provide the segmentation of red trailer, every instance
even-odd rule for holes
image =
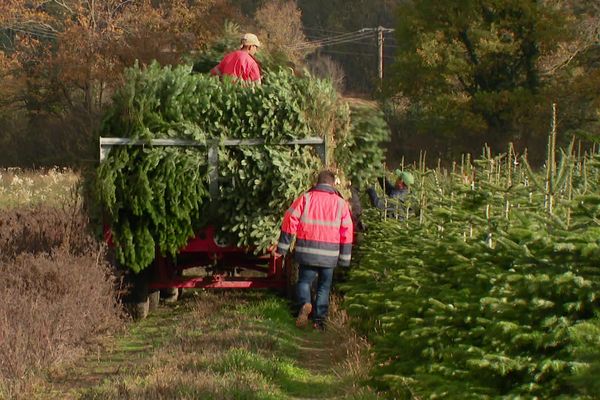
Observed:
[[[256,254],[255,249],[239,247],[225,243],[218,243],[215,226],[209,226],[198,231],[179,252],[176,258],[161,255],[157,250],[154,264],[134,277],[131,301],[134,305],[133,312],[134,316],[143,318],[153,306],[157,304],[161,290],[168,300],[175,300],[183,288],[235,289],[258,288],[267,288],[276,289],[291,297],[296,272],[289,256],[284,258],[271,251]],[[176,139],[141,140],[122,138],[110,138],[100,137],[100,162],[104,160],[113,146],[173,146],[208,147],[207,155],[209,164],[209,191],[213,197],[218,193],[218,146],[252,146],[263,145],[264,141],[258,139],[250,140],[232,140],[200,142]],[[323,139],[318,137],[290,141],[278,144],[291,145],[308,145],[313,146],[325,165],[326,145]],[[105,229],[105,239],[110,243],[111,232]],[[183,273],[186,270],[194,271],[194,274]]]

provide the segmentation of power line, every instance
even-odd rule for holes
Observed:
[[[372,38],[366,38],[370,40],[371,41],[363,41],[364,39],[353,40],[345,41],[341,44],[346,43],[352,43],[353,45],[364,46],[373,46],[374,42]],[[330,45],[332,46],[337,44],[339,43],[334,43]]]
[[[323,36],[313,39],[306,43],[288,46],[288,48],[295,49],[304,49],[314,47],[320,47],[348,43],[354,43],[360,45],[371,45],[371,43],[366,43],[365,40],[370,39],[369,33],[376,31],[380,37],[385,32],[393,32],[394,29],[381,27],[382,31],[380,34],[378,31],[379,28],[363,28],[357,31],[339,33],[339,35],[329,36]],[[386,42],[385,47],[390,48],[400,47],[396,44],[387,44]],[[391,37],[391,39],[395,41],[395,38]]]
[[[315,47],[321,47],[338,44],[344,43],[355,42],[361,39],[365,39],[369,36],[369,32],[352,32],[343,34],[312,41],[306,43],[302,43],[295,46],[288,46],[294,49],[299,49]]]
[[[324,49],[323,48],[322,53],[327,54],[335,54],[350,55],[363,56],[376,57],[378,53],[370,52],[359,52],[345,51],[341,51],[328,49]],[[385,56],[384,54],[384,59],[390,60],[394,60],[394,56]]]
[[[377,55],[376,53],[368,52],[360,52],[342,51],[326,49],[325,49],[321,51],[325,54],[339,54],[348,55],[367,56],[372,57]]]
[[[373,40],[374,38],[367,36],[366,37],[357,39],[352,42],[358,45],[368,46],[372,46],[373,44]],[[395,48],[400,47],[400,46],[396,44],[384,43],[384,47],[389,48]],[[323,40],[327,38],[328,37],[320,37],[322,38],[317,38],[312,40],[311,42],[315,42],[319,40]]]
[[[368,34],[356,32],[348,33],[327,38],[316,40],[299,46],[308,47],[321,47],[323,46],[356,41],[367,38]]]
[[[303,27],[304,30],[313,31],[323,32],[330,33],[336,33],[338,34],[345,33],[345,31],[331,30],[324,29],[320,28],[310,27]]]
[[[341,38],[344,40],[349,39],[353,39],[354,42],[358,44],[367,44],[372,45],[373,43],[373,39],[375,38],[368,36],[357,36],[356,40],[351,37],[345,38]],[[325,40],[329,42],[331,37],[323,36],[322,37],[309,39],[308,43],[315,43],[315,44]]]
[[[377,29],[375,28],[363,28],[358,31],[354,31],[348,32],[349,31],[329,30],[320,28],[310,27],[303,27],[303,30],[308,31],[321,32],[330,33],[341,34],[364,31],[362,30]],[[388,38],[388,40],[397,41],[396,37],[393,36]],[[385,30],[390,32],[394,31],[394,29],[388,28],[384,28],[387,29]]]

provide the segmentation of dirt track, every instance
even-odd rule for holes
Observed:
[[[162,306],[148,319],[130,324],[124,333],[105,338],[82,362],[70,368],[54,372],[49,382],[49,398],[121,399],[208,398],[222,399],[235,398],[278,399],[345,398],[373,399],[378,398],[373,392],[358,383],[366,374],[365,347],[344,325],[334,322],[325,334],[311,329],[298,330],[285,302],[280,298],[265,292],[203,292],[187,293],[176,305]]]

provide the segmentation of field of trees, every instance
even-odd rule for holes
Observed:
[[[229,398],[272,399],[305,398],[404,399],[599,398],[600,299],[600,5],[590,1],[432,0],[317,1],[309,0],[8,0],[0,3],[0,268],[6,279],[0,298],[0,398]],[[316,133],[334,139],[327,156],[342,177],[344,196],[356,188],[365,206],[351,270],[339,273],[332,323],[326,335],[296,330],[286,301],[270,294],[190,293],[180,305],[162,306],[155,321],[131,322],[121,301],[128,288],[101,238],[99,211],[112,219],[119,262],[138,272],[151,264],[156,246],[163,253],[175,253],[194,231],[208,193],[204,155],[150,149],[116,152],[98,169],[98,136],[107,132],[135,138],[175,137],[193,139],[236,137],[299,138]],[[255,223],[253,211],[265,205],[265,193],[276,193],[269,211],[278,210],[305,187],[319,162],[312,152],[294,160],[291,154],[222,151],[227,166],[220,177],[249,189],[242,195],[231,189],[222,217],[243,210],[227,227],[240,244],[257,243],[265,249],[276,237],[278,219],[270,215]],[[237,47],[242,32],[256,32],[264,44],[258,56],[267,80],[260,88],[244,88],[205,75],[226,52]],[[417,178],[406,201],[390,214],[368,207],[364,189],[397,168],[411,171]],[[372,27],[385,26],[383,80],[377,78],[377,39]],[[268,170],[271,187],[256,178]],[[159,193],[177,193],[171,200]]]
[[[595,377],[600,367],[598,353],[600,326],[598,307],[600,240],[600,153],[580,153],[572,146],[556,155],[550,141],[546,168],[538,172],[532,170],[526,158],[514,154],[512,146],[503,155],[493,156],[487,151],[475,161],[465,157],[450,168],[427,169],[423,163],[417,171],[418,177],[409,205],[418,215],[412,218],[386,218],[376,214],[371,217],[348,281],[344,284],[345,302],[354,323],[372,341],[377,362],[372,374],[378,386],[395,392],[399,398],[597,398],[599,390]]]

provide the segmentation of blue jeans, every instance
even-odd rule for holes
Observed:
[[[316,298],[313,310],[313,320],[316,322],[323,322],[327,316],[329,305],[329,296],[333,278],[334,268],[320,267],[305,265],[300,265],[297,287],[297,297],[301,307],[304,303],[312,303],[311,298],[311,287],[314,280],[318,277]]]

